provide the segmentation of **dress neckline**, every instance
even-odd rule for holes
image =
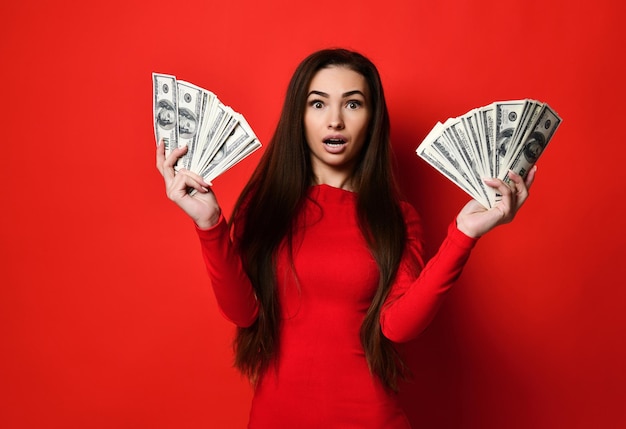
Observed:
[[[317,201],[334,202],[342,203],[343,202],[352,202],[356,200],[357,194],[351,191],[325,184],[317,184],[310,187],[308,193],[309,197]]]

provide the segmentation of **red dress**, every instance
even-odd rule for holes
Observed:
[[[271,365],[261,377],[255,391],[249,422],[249,428],[386,428],[410,428],[409,424],[394,394],[383,387],[380,379],[369,372],[359,335],[361,325],[377,286],[378,270],[358,226],[356,215],[356,194],[325,185],[311,187],[294,240],[294,260],[296,280],[285,248],[278,253],[277,282],[281,310],[280,351],[276,365]],[[382,312],[380,321],[383,334],[394,342],[404,342],[416,337],[431,321],[446,292],[458,277],[476,241],[460,232],[453,222],[437,254],[424,266],[421,224],[417,212],[408,204],[402,203],[408,234],[408,242],[397,276]],[[249,280],[242,270],[239,256],[234,253],[225,219],[221,219],[215,227],[206,231],[198,230],[207,267],[221,312],[228,319],[241,326],[251,325],[257,314],[257,304]]]

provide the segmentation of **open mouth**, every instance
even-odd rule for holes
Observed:
[[[324,144],[331,146],[340,146],[346,143],[347,142],[343,139],[339,138],[330,138],[324,140]]]

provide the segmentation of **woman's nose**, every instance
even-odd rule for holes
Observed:
[[[330,114],[329,123],[328,127],[332,129],[343,129],[344,127],[343,117],[342,116],[341,109],[330,109]]]

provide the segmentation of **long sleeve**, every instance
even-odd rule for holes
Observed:
[[[449,225],[447,235],[437,252],[425,266],[421,224],[418,216],[413,208],[405,210],[408,236],[408,242],[394,283],[381,313],[380,321],[383,334],[393,342],[406,342],[418,336],[433,319],[448,291],[460,275],[477,240],[469,237],[459,231],[454,221]]]
[[[241,259],[230,238],[228,226],[222,215],[219,221],[213,228],[206,230],[196,229],[201,245],[203,257],[220,311],[226,319],[241,327],[247,327],[253,324],[258,314],[258,303],[250,281],[242,266]]]

